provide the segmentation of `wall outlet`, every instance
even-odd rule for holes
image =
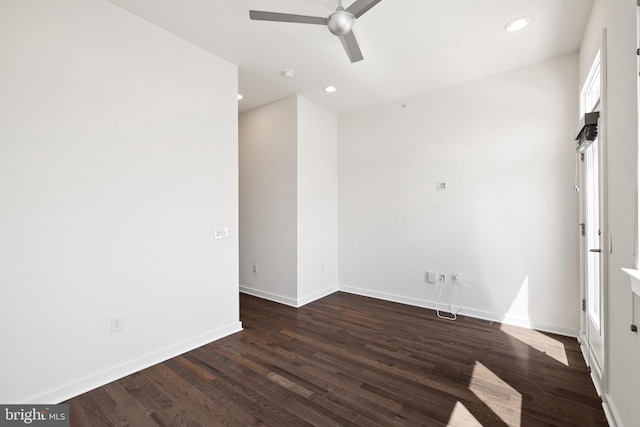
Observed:
[[[217,226],[215,229],[214,239],[227,239],[229,236],[229,232],[228,227]]]
[[[253,264],[252,267],[252,271],[253,273],[257,273],[257,264]]]
[[[455,285],[460,285],[461,283],[460,278],[460,274],[458,273],[456,273],[452,275],[452,284]]]
[[[119,315],[115,316],[112,316],[111,321],[111,332],[113,333],[122,331],[124,326],[124,315]]]
[[[446,275],[444,274],[439,274],[439,282],[442,283],[446,283]]]

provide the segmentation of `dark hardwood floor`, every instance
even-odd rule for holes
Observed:
[[[243,331],[69,400],[72,426],[300,426],[304,425],[327,426],[370,425],[393,426],[419,425],[426,426],[607,426],[604,414],[575,339],[463,317],[454,322],[438,319],[433,311],[343,293],[335,293],[298,310],[245,295],[241,296],[241,316]]]

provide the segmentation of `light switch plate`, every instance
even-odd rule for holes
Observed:
[[[216,240],[219,239],[227,239],[229,236],[229,232],[228,227],[217,226],[219,227],[215,227],[215,233],[214,237]]]

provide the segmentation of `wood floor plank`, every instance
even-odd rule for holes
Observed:
[[[149,416],[152,412],[145,411],[145,407],[139,404],[139,403],[136,399],[132,399],[130,394],[122,387],[120,383],[116,381],[104,386],[104,389],[117,405],[117,406],[123,415],[127,420],[127,425],[143,427],[155,427],[159,425]]]
[[[225,409],[223,406],[217,405],[214,400],[196,387],[185,380],[174,372],[165,364],[160,364],[144,370],[143,374],[157,386],[173,399],[201,424],[206,425],[228,425],[239,426],[243,425],[235,418],[231,418],[225,419],[221,414]]]
[[[454,322],[440,319],[430,310],[338,292],[298,309],[244,295],[240,297],[243,331],[177,357],[70,400],[71,426],[144,426],[149,425],[198,427],[207,426],[431,426],[607,426],[606,419],[575,339],[461,316]]]
[[[213,354],[201,354],[205,351],[194,351],[193,357],[209,367],[215,365],[219,371],[219,381],[236,394],[248,400],[253,403],[251,413],[263,420],[268,425],[313,425],[299,416],[294,410],[294,405],[283,405],[281,401],[287,401],[291,396],[290,391],[282,390],[282,393],[274,392],[269,388],[268,380],[264,380],[261,376],[252,376],[230,367],[229,362],[224,360],[224,356]],[[243,369],[240,365],[237,369]]]
[[[108,427],[114,425],[109,418],[94,400],[90,393],[85,393],[75,398],[74,401],[77,404],[70,405],[70,419],[74,421],[74,425],[93,427]]]
[[[253,393],[259,394],[262,400],[270,402],[272,407],[276,407],[287,408],[290,417],[298,417],[314,425],[329,423],[333,425],[351,425],[351,420],[345,419],[339,414],[328,412],[322,407],[318,406],[308,399],[303,398],[288,388],[280,386],[267,378],[266,376],[256,375],[248,375],[243,366],[239,366],[232,363],[227,363],[223,355],[214,352],[209,355],[223,363],[219,367],[220,371],[229,378],[239,381],[250,386]]]
[[[142,373],[135,373],[118,381],[132,397],[147,409],[154,421],[163,426],[167,426],[204,427],[198,422],[175,401],[152,383]]]

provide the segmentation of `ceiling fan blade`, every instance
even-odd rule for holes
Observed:
[[[344,36],[340,36],[339,38],[351,62],[354,63],[363,60],[363,56],[353,31],[351,31]]]
[[[355,18],[359,18],[361,16],[382,0],[356,0],[353,4],[346,8],[346,11],[352,14]]]
[[[312,24],[325,25],[327,24],[327,18],[310,16],[291,14],[269,12],[250,10],[250,19],[254,20],[271,21],[298,23]]]

